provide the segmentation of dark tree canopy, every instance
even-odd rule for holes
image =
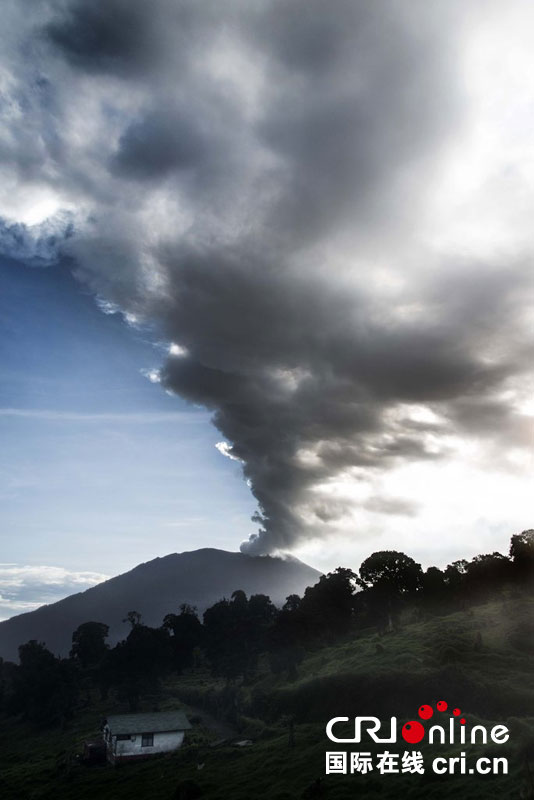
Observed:
[[[12,701],[14,710],[21,712],[29,720],[45,725],[57,723],[71,716],[75,708],[79,691],[76,676],[76,670],[70,661],[56,658],[42,643],[32,640],[19,647],[20,664],[15,677],[14,695]]]
[[[401,552],[395,551],[379,551],[374,553],[361,564],[359,572],[362,581],[368,586],[384,585],[401,595],[415,592],[421,586],[422,574],[421,564],[416,563],[413,559]]]
[[[513,535],[511,539],[510,554],[516,574],[523,579],[534,578],[534,529],[528,529],[519,534]]]
[[[108,649],[108,646],[105,641],[109,633],[109,626],[103,623],[90,621],[82,624],[73,632],[72,639],[72,647],[70,653],[71,658],[78,661],[85,668],[97,665],[105,655]]]
[[[215,604],[204,612],[204,638],[207,655],[211,662],[214,672],[229,678],[236,678],[241,675],[249,678],[255,671],[259,654],[266,648],[266,637],[276,615],[276,608],[266,595],[252,595],[249,600],[243,590],[235,590],[230,601],[225,599]]]
[[[167,630],[172,634],[170,643],[174,668],[179,672],[192,665],[194,650],[202,644],[203,629],[195,608],[187,604],[182,604],[180,608],[180,614],[167,614],[163,621],[163,628]]]

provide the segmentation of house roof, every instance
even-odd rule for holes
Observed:
[[[159,712],[132,714],[112,715],[107,718],[107,723],[112,734],[134,734],[189,730],[191,726],[183,711],[168,711],[166,712]]]

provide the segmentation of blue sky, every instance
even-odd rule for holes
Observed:
[[[4,259],[0,269],[1,370],[0,375],[0,463],[1,485],[0,520],[2,562],[12,563],[18,570],[0,567],[0,595],[17,595],[20,603],[64,595],[66,586],[74,592],[94,581],[90,574],[86,584],[71,584],[71,572],[79,582],[81,573],[115,575],[155,556],[205,546],[238,549],[240,541],[249,535],[254,504],[236,463],[222,457],[214,445],[222,438],[209,422],[210,414],[162,391],[144,375],[162,360],[161,347],[138,329],[126,324],[120,314],[102,314],[92,297],[64,268],[33,268]],[[25,587],[9,587],[9,580],[24,564],[35,569],[25,573]],[[68,574],[35,571],[38,566],[62,567]],[[0,614],[8,615],[12,604],[0,602]]]

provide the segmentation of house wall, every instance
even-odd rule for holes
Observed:
[[[145,758],[151,755],[162,753],[170,752],[177,749],[182,745],[184,737],[184,731],[168,732],[154,733],[153,746],[142,746],[142,734],[133,734],[130,740],[121,740],[117,741],[116,737],[112,736],[111,741],[108,745],[108,756],[111,761],[125,760],[139,758]]]

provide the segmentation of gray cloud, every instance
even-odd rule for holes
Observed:
[[[160,178],[173,169],[193,169],[205,155],[205,148],[200,131],[196,130],[191,120],[187,119],[186,113],[179,115],[156,109],[150,111],[139,120],[131,124],[120,138],[118,150],[111,159],[110,166],[112,171],[123,177],[137,180]]]
[[[414,503],[401,498],[396,498],[384,496],[373,496],[363,503],[364,508],[374,513],[395,515],[414,516],[417,512],[418,506]]]
[[[99,8],[88,0],[78,0],[69,4],[64,4],[57,16],[49,22],[45,29],[46,35],[60,54],[76,68],[93,72],[126,74],[130,72],[139,74],[158,57],[157,4],[154,4],[156,13],[145,3],[122,0],[111,0]]]
[[[273,79],[279,82],[258,131],[283,164],[279,179],[281,185],[279,201],[274,211],[276,226],[281,226],[294,241],[299,232],[306,241],[348,225],[383,226],[387,218],[392,226],[403,212],[399,194],[407,190],[399,175],[411,170],[450,132],[460,112],[461,90],[453,61],[445,57],[450,28],[437,42],[439,20],[443,20],[443,5],[435,5],[431,16],[417,3],[410,13],[393,3],[354,3],[336,0],[326,13],[321,2],[290,4],[279,2],[268,5],[258,27],[257,41],[275,60],[272,66]]]
[[[32,178],[82,205],[74,235],[61,246],[80,277],[109,302],[156,326],[161,335],[185,348],[186,354],[170,356],[161,369],[162,386],[212,411],[259,504],[259,530],[244,547],[253,553],[292,548],[304,538],[323,535],[358,503],[328,496],[328,487],[337,477],[371,481],[400,464],[451,457],[454,434],[495,442],[495,428],[504,425],[518,443],[523,433],[521,414],[503,394],[529,367],[528,336],[520,310],[533,286],[524,260],[435,252],[416,238],[430,190],[438,181],[441,155],[467,125],[465,86],[459,55],[465,30],[480,11],[478,2],[348,2],[241,3],[91,2],[52,3],[52,16],[26,35],[35,49],[36,68],[54,88],[54,102],[43,103],[54,153],[44,148],[32,162]],[[360,507],[383,514],[413,515],[417,509],[405,499],[373,496]],[[31,122],[39,126],[34,87],[26,82]],[[88,103],[96,116],[85,129],[82,103]],[[426,420],[415,413],[422,405],[430,416]]]

